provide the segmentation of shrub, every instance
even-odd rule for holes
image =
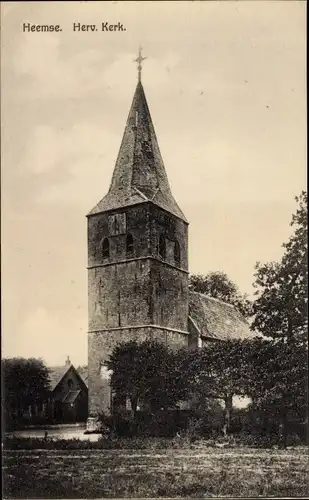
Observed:
[[[130,438],[120,437],[116,437],[112,439],[102,437],[98,441],[94,442],[86,440],[70,439],[72,440],[55,440],[35,438],[13,438],[4,438],[3,447],[6,450],[24,450],[45,449],[66,450],[109,449],[143,449],[148,450],[176,448],[186,448],[191,445],[190,441],[186,438],[154,438],[136,437]]]
[[[122,408],[120,408],[111,415],[101,414],[99,417],[99,421],[101,425],[101,430],[103,434],[111,436],[115,435],[119,436],[132,437],[136,434],[136,423],[131,412]]]
[[[212,436],[220,434],[223,423],[223,413],[221,408],[218,413],[209,412],[205,413],[200,410],[181,410],[177,409],[161,410],[152,413],[148,411],[138,411],[134,416],[132,412],[122,409],[118,409],[112,416],[103,414],[99,418],[101,425],[101,430],[104,435],[123,437],[163,437],[172,438],[180,435],[195,439]]]

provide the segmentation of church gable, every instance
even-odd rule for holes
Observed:
[[[189,330],[191,335],[195,337],[199,336],[205,339],[222,340],[241,339],[252,338],[256,335],[250,329],[249,324],[239,311],[230,304],[206,295],[191,291],[189,293]]]
[[[73,365],[67,363],[66,365],[62,366],[51,367],[49,370],[50,374],[50,385],[53,396],[59,399],[65,398],[69,392],[76,391],[80,391],[87,392],[87,387],[83,379]]]

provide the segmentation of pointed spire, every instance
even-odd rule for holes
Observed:
[[[185,221],[186,219],[172,195],[156,136],[142,84],[140,80],[140,67],[139,72],[139,78],[128,117],[123,137],[108,193],[88,215],[128,206],[147,201],[155,204]],[[139,59],[138,64],[142,64]]]

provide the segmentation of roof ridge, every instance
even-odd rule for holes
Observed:
[[[212,300],[222,304],[226,305],[235,310],[237,310],[235,306],[232,304],[221,299],[219,299],[210,295],[200,292],[198,292],[194,290],[190,290],[189,293],[193,293],[203,297],[205,297]]]

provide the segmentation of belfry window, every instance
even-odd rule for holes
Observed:
[[[133,254],[134,250],[134,242],[132,234],[129,233],[126,238],[126,252],[127,256],[129,256]]]
[[[110,246],[108,238],[104,238],[102,246],[102,253],[103,259],[105,258],[109,258],[110,254]]]
[[[159,256],[163,259],[165,259],[166,253],[166,242],[164,236],[161,234],[159,238],[159,243],[158,250]]]
[[[180,246],[178,241],[176,240],[174,244],[174,261],[176,265],[180,265]]]

